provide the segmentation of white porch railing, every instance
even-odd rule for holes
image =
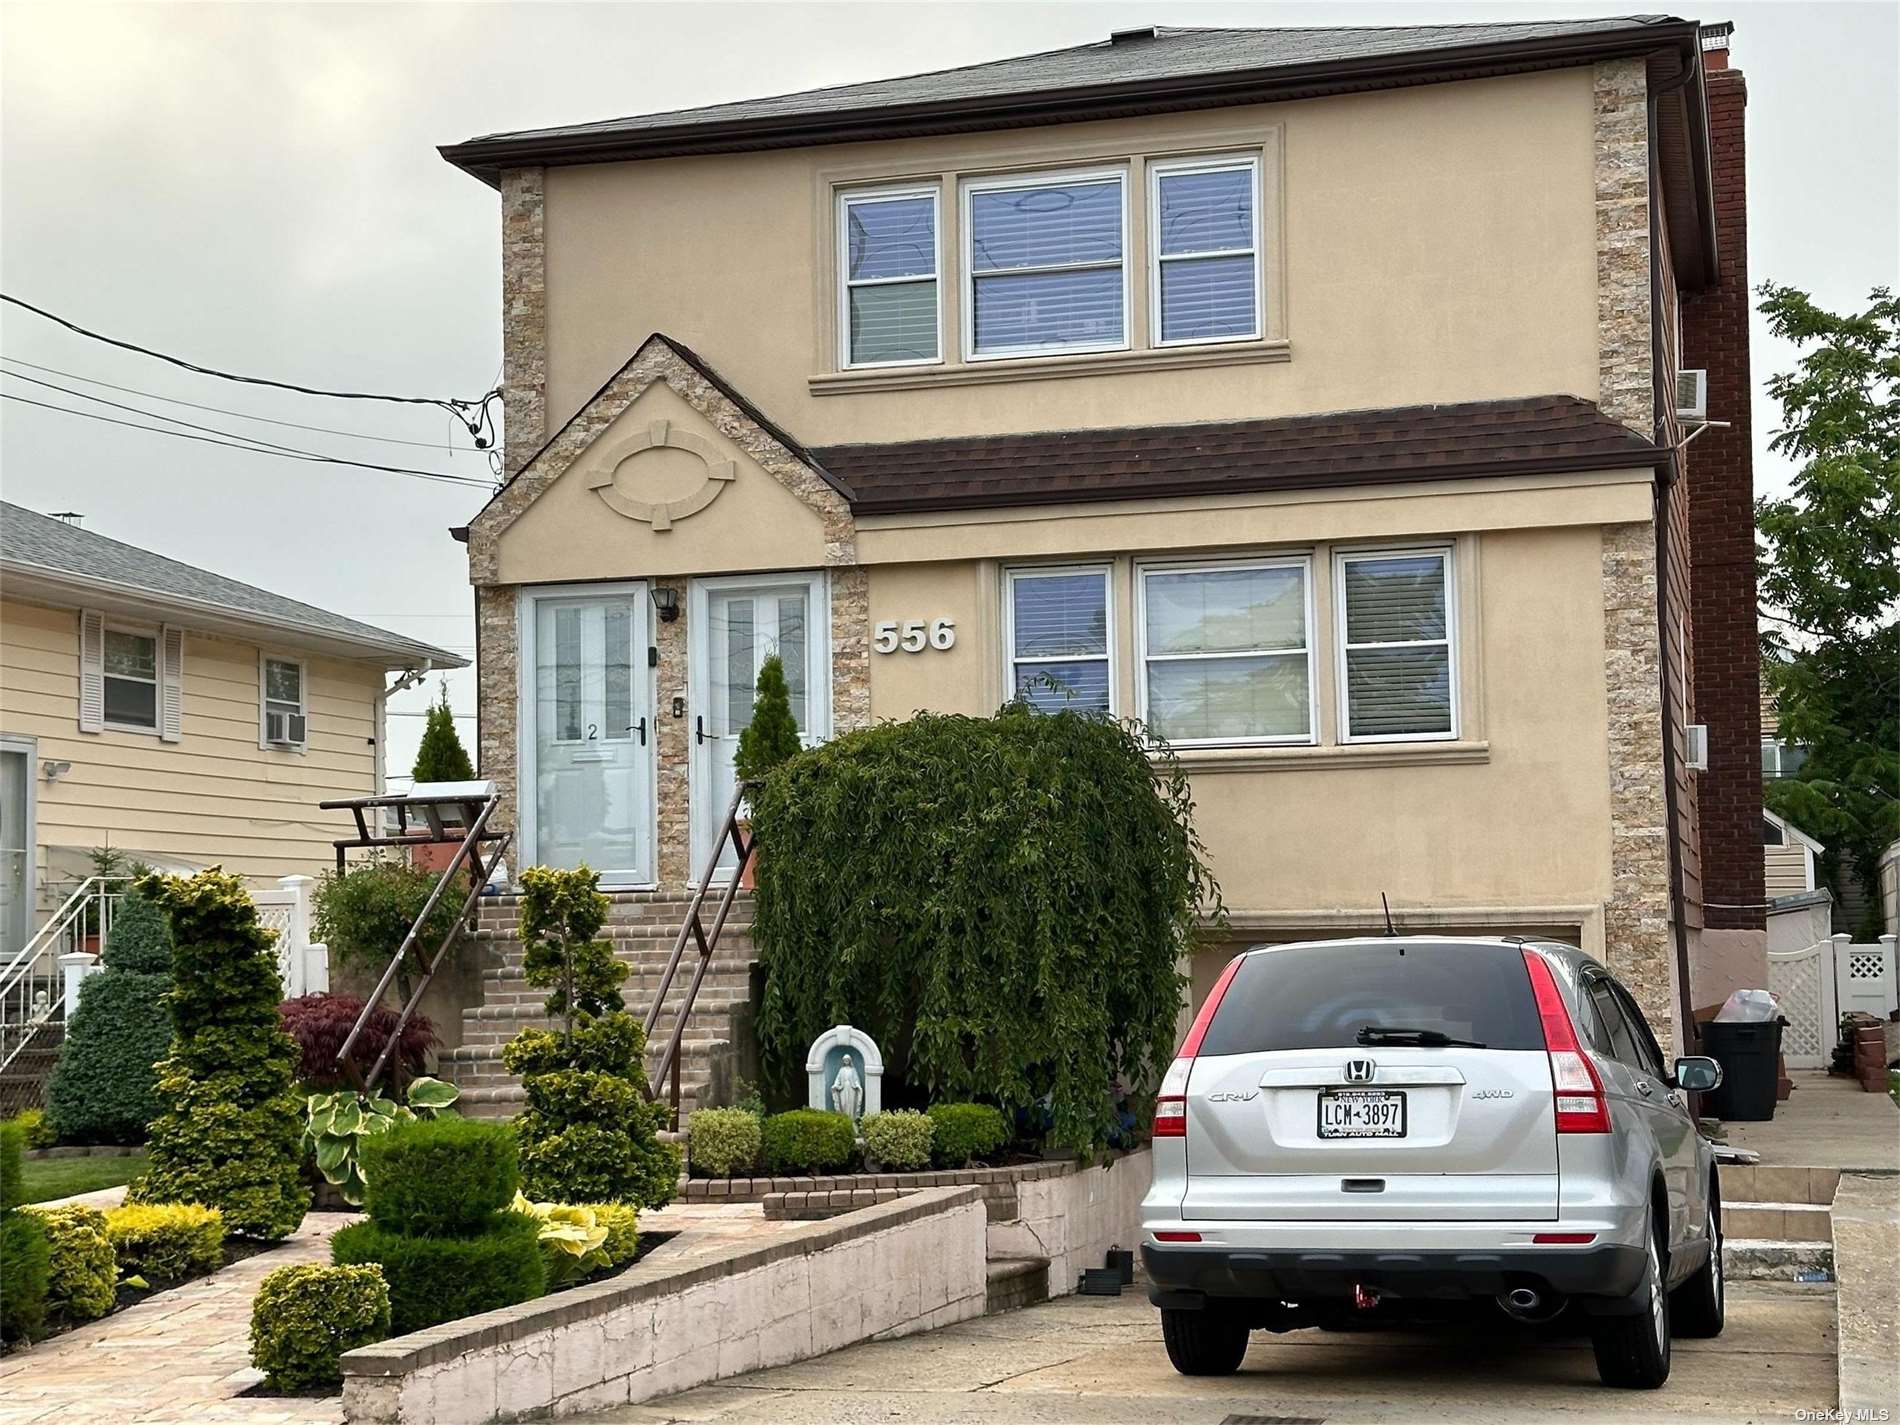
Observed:
[[[105,944],[117,905],[129,887],[129,877],[94,877],[81,883],[24,947],[0,971],[0,1069],[4,1069],[45,1027],[63,1025],[76,993],[68,993],[97,955],[91,947]]]

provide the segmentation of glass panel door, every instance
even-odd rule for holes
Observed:
[[[32,755],[28,747],[17,744],[0,748],[0,967],[4,967],[25,944],[31,933],[35,838],[32,823]]]
[[[653,713],[646,664],[646,589],[640,584],[606,594],[529,596],[532,658],[532,765],[523,781],[533,789],[532,832],[527,853],[534,863],[569,869],[583,863],[600,872],[603,885],[645,885],[653,882],[653,813],[651,791]]]
[[[820,575],[796,575],[750,581],[706,581],[698,586],[692,638],[695,703],[693,788],[694,818],[693,876],[699,874],[728,809],[736,780],[735,764],[739,735],[750,724],[759,668],[766,658],[777,653],[784,666],[793,715],[805,746],[814,745],[828,733],[829,713]],[[733,858],[728,847],[722,854],[718,872],[729,876]]]

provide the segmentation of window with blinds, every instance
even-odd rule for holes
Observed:
[[[938,261],[938,190],[930,188],[841,195],[839,200],[841,232],[843,365],[850,367],[930,363],[940,360]]]
[[[1156,567],[1141,570],[1141,661],[1145,720],[1173,743],[1311,742],[1313,737],[1309,570],[1306,559],[1252,561],[1187,568]]]
[[[1381,741],[1455,737],[1456,712],[1450,553],[1445,549],[1340,555],[1336,591],[1340,622],[1344,738],[1348,741]]]
[[[977,181],[964,186],[964,263],[969,285],[966,355],[983,357],[1114,349],[1127,345],[1125,248],[1126,182],[1121,171]]]
[[[1104,567],[1011,570],[1006,576],[1005,618],[1011,696],[1044,713],[1066,710],[1107,714],[1112,711],[1111,640],[1108,568]]]
[[[1184,160],[1150,166],[1152,326],[1157,346],[1249,339],[1260,336],[1261,272],[1258,232],[1259,161],[1252,159]]]

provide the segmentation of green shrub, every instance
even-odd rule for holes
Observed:
[[[706,1108],[690,1114],[687,1127],[688,1139],[687,1160],[691,1173],[705,1177],[726,1177],[748,1172],[758,1164],[761,1148],[761,1122],[758,1115],[742,1108]]]
[[[357,864],[344,873],[325,872],[315,894],[312,939],[327,946],[333,962],[345,968],[359,970],[373,979],[384,972],[432,894],[440,872],[420,869],[396,857],[376,856]],[[413,992],[415,979],[450,929],[456,925],[462,897],[445,893],[424,924],[415,948],[399,969],[396,986],[405,1003]]]
[[[173,1028],[162,998],[172,985],[171,975],[110,968],[82,980],[78,1005],[47,1091],[51,1114],[59,1138],[72,1143],[136,1144],[146,1140],[149,1123],[161,1113],[154,1066],[167,1056]]]
[[[417,1236],[443,1236],[473,1231],[514,1199],[519,1179],[517,1150],[513,1132],[506,1124],[444,1117],[396,1125],[380,1135],[364,1139],[360,1148],[367,1185],[365,1202],[371,1219],[385,1229]]]
[[[449,704],[446,680],[442,680],[439,700],[430,706],[415,761],[412,766],[412,781],[420,782],[468,781],[476,775],[471,760],[459,737]]]
[[[934,1126],[932,1161],[940,1168],[962,1168],[973,1159],[987,1156],[1009,1140],[1007,1123],[999,1110],[987,1104],[967,1103],[945,1103],[930,1106],[926,1114]]]
[[[26,1134],[24,1125],[15,1119],[0,1122],[0,1214],[20,1206],[24,1199],[22,1160]]]
[[[102,952],[102,962],[106,969],[169,976],[172,972],[175,947],[170,921],[163,908],[135,888],[122,898],[113,912],[111,930]]]
[[[772,1174],[829,1172],[844,1169],[850,1164],[855,1150],[855,1136],[851,1119],[845,1114],[811,1109],[799,1109],[769,1116],[762,1123],[762,1156],[764,1168]]]
[[[252,1365],[265,1373],[267,1388],[283,1392],[333,1390],[341,1385],[340,1355],[350,1350],[385,1339],[390,1334],[391,1304],[388,1288],[378,1267],[301,1264],[278,1268],[263,1278],[253,1302],[250,1331]]]
[[[49,1245],[45,1228],[38,1214],[28,1211],[12,1211],[0,1216],[0,1339],[9,1342],[32,1341],[42,1334],[50,1272]]]
[[[595,1212],[598,1219],[607,1230],[607,1236],[601,1249],[609,1269],[621,1266],[632,1260],[636,1254],[638,1243],[638,1209],[630,1203],[595,1203],[589,1205]]]
[[[926,1114],[912,1110],[894,1110],[866,1116],[862,1126],[866,1160],[881,1168],[896,1171],[921,1170],[930,1164],[934,1127],[933,1120]]]
[[[215,1271],[222,1265],[226,1231],[220,1211],[195,1204],[123,1205],[105,1212],[104,1228],[122,1275],[141,1275],[154,1285],[173,1283]]]
[[[133,1203],[193,1202],[219,1209],[230,1233],[273,1241],[294,1231],[309,1206],[310,1193],[301,1176],[303,1106],[292,1085],[298,1046],[282,1029],[276,1009],[282,997],[271,932],[262,927],[240,879],[213,868],[188,879],[149,877],[139,883],[140,893],[158,902],[170,916],[175,938],[173,988],[166,998],[173,1025],[172,1052],[158,1064],[157,1093],[163,1109],[149,1126],[149,1171],[130,1185],[126,1201]]]
[[[782,661],[776,653],[764,659],[760,667],[755,687],[755,700],[749,725],[741,731],[735,755],[735,772],[742,780],[759,780],[799,752],[802,745],[790,702],[789,692]]]
[[[354,1208],[363,1206],[367,1190],[361,1158],[361,1144],[398,1126],[432,1118],[439,1112],[449,1110],[460,1095],[459,1087],[425,1075],[412,1080],[407,1088],[408,1104],[399,1103],[378,1093],[368,1094],[347,1088],[312,1095],[306,1100],[305,1145],[325,1181],[338,1188],[344,1201]]]
[[[1180,969],[1198,940],[1204,911],[1220,920],[1219,895],[1191,824],[1192,790],[1178,761],[1136,727],[1073,712],[1038,714],[1015,706],[990,719],[931,714],[853,731],[790,759],[751,797],[751,822],[761,844],[753,931],[766,981],[758,1028],[768,1079],[784,1091],[801,1079],[808,1045],[834,1023],[853,1023],[891,1050],[886,1075],[943,1100],[993,1096],[1008,1110],[1049,1098],[1052,1141],[1079,1151],[1105,1144],[1119,1128],[1110,1082],[1153,1083],[1172,1059],[1185,981]]]
[[[342,1228],[331,1239],[332,1260],[339,1265],[379,1265],[388,1284],[392,1334],[397,1335],[539,1297],[546,1288],[546,1267],[538,1241],[540,1223],[534,1217],[510,1211],[494,1213],[475,1234],[455,1237],[415,1237],[391,1231],[373,1220]]]
[[[43,1225],[48,1245],[49,1269],[46,1303],[49,1317],[63,1324],[76,1324],[96,1319],[110,1312],[116,1303],[117,1268],[115,1254],[107,1235],[105,1217],[101,1211],[81,1205],[28,1209]]]
[[[56,1145],[58,1138],[43,1109],[35,1107],[25,1109],[14,1116],[13,1121],[21,1127],[24,1148],[28,1150],[44,1149]]]
[[[522,1078],[528,1106],[516,1119],[522,1190],[533,1199],[557,1202],[615,1201],[660,1208],[674,1196],[680,1165],[680,1151],[657,1137],[667,1120],[665,1109],[644,1096],[644,1032],[625,1008],[618,988],[629,971],[599,934],[609,902],[597,889],[597,874],[584,867],[569,872],[534,866],[523,872],[519,928],[525,948],[523,974],[531,985],[552,990],[545,1004],[558,1030],[524,1030],[503,1049],[504,1066]]]

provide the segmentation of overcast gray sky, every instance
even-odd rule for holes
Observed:
[[[433,146],[474,134],[680,107],[933,69],[1087,42],[1140,23],[1228,26],[1427,23],[1628,13],[1627,5],[1503,3],[964,3],[88,4],[13,0],[0,5],[0,287],[90,327],[216,367],[330,388],[468,397],[490,388],[500,369],[497,196],[439,160]],[[141,433],[8,403],[0,413],[0,492],[29,508],[83,511],[88,528],[470,654],[474,634],[462,549],[445,534],[480,506],[480,490],[288,461]],[[1796,284],[1834,307],[1860,304],[1874,285],[1893,285],[1900,242],[1900,4],[1765,2],[1690,13],[1738,22],[1731,58],[1749,77],[1750,278]],[[0,352],[14,359],[206,405],[424,445],[388,444],[240,421],[89,387],[97,394],[314,451],[481,477],[489,465],[442,413],[281,395],[197,377],[72,336],[11,308],[0,310]],[[389,768],[408,768],[422,721],[392,718]],[[1773,412],[1757,397],[1758,486],[1786,480],[1765,447]],[[1790,360],[1758,326],[1753,354],[1758,383]],[[473,714],[473,678],[450,677],[455,709]],[[8,391],[80,405],[9,378]],[[411,692],[392,706],[419,713],[425,696]]]

